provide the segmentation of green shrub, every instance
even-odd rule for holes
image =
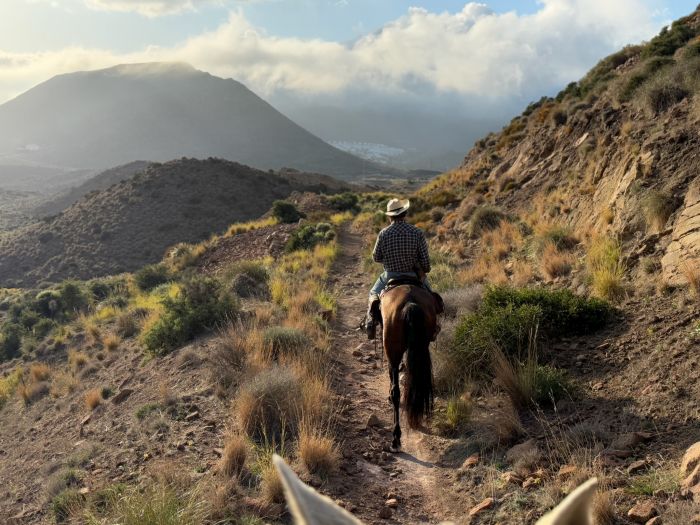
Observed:
[[[149,291],[171,280],[171,276],[167,267],[163,264],[147,265],[134,274],[134,279],[137,286],[144,291]]]
[[[471,237],[477,237],[485,231],[496,229],[499,225],[501,221],[505,220],[507,217],[503,212],[496,208],[487,206],[476,208],[471,216],[469,223],[468,232]]]
[[[618,95],[618,101],[625,102],[631,101],[639,87],[643,85],[659,71],[664,68],[675,64],[675,61],[669,57],[653,57],[645,62],[643,68],[639,69],[624,82]]]
[[[105,300],[112,293],[112,289],[110,285],[105,281],[101,280],[92,280],[88,285],[88,289],[94,300],[99,301]]]
[[[471,401],[462,397],[452,397],[448,400],[445,415],[446,423],[451,431],[465,430],[471,418],[473,410],[473,405]]]
[[[594,292],[599,296],[611,300],[619,299],[624,296],[625,292],[623,281],[626,268],[622,256],[622,249],[619,242],[610,238],[602,237],[593,241],[587,253],[586,262],[589,275]]]
[[[318,244],[329,242],[335,238],[335,233],[329,223],[319,223],[315,225],[305,225],[294,232],[289,239],[285,248],[288,253],[296,250],[311,249]]]
[[[83,505],[85,500],[84,496],[74,489],[66,489],[52,498],[50,506],[54,518],[57,523],[66,523]]]
[[[23,329],[20,325],[12,323],[5,323],[0,330],[0,361],[4,361],[12,359],[19,356],[22,341]]]
[[[264,330],[263,335],[263,343],[264,347],[269,353],[271,357],[276,359],[281,355],[297,354],[310,348],[312,343],[308,336],[301,330],[296,328],[277,326],[273,326]]]
[[[696,31],[683,21],[677,21],[672,24],[671,28],[664,27],[658,35],[652,39],[642,52],[642,56],[646,57],[657,56],[669,56],[674,54],[676,50],[683,46],[696,35]]]
[[[69,314],[74,314],[85,310],[89,304],[88,298],[82,286],[78,282],[72,281],[65,281],[60,286],[58,290],[62,309]]]
[[[347,192],[338,194],[327,197],[328,204],[334,209],[338,211],[350,211],[357,212],[360,208],[358,204],[359,202],[359,198],[357,194],[350,192]]]
[[[299,211],[294,204],[283,200],[276,200],[272,206],[272,215],[282,223],[293,223],[298,222],[305,215]]]
[[[566,289],[553,290],[545,288],[514,288],[506,286],[494,286],[488,288],[484,296],[481,310],[489,310],[501,308],[511,305],[518,307],[528,305],[536,306],[541,309],[540,330],[543,334],[554,337],[563,336],[588,334],[603,328],[608,322],[611,311],[610,305],[603,300],[579,296]]]
[[[38,293],[35,298],[32,304],[32,308],[44,317],[53,318],[63,311],[63,307],[61,294],[56,290],[45,290]]]
[[[230,280],[239,275],[246,275],[256,282],[261,283],[268,282],[270,275],[267,267],[262,261],[245,260],[236,262],[226,268],[224,275],[226,280]]]
[[[58,326],[53,320],[44,318],[38,321],[32,328],[32,334],[36,337],[40,339],[44,338],[48,335]]]
[[[571,394],[573,388],[564,371],[547,365],[537,365],[534,369],[532,387],[532,398],[534,402],[541,406],[548,405],[554,405],[558,400],[562,399]]]
[[[509,357],[519,356],[534,343],[538,334],[552,338],[590,333],[606,326],[611,310],[609,305],[602,300],[580,297],[567,290],[551,290],[543,288],[526,288],[518,289],[505,286],[493,286],[486,289],[481,305],[477,311],[462,318],[455,331],[454,351],[466,366],[473,370],[484,369],[494,348],[499,348]]]
[[[223,290],[219,282],[210,278],[195,277],[183,283],[181,293],[175,298],[167,297],[163,299],[164,313],[143,335],[143,342],[149,352],[158,355],[164,355],[187,342],[197,335],[222,323],[235,314],[237,306],[232,296]]]

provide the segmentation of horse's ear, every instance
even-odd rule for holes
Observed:
[[[537,521],[537,525],[591,525],[593,521],[591,516],[592,512],[593,499],[597,488],[597,478],[591,478],[566,497],[560,504],[547,514]]]
[[[280,456],[274,454],[273,461],[284,487],[285,494],[290,511],[296,525],[362,525],[362,523],[349,513],[337,505],[329,498],[319,494],[313,489],[302,482]]]

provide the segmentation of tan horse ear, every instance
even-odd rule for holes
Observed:
[[[591,478],[566,497],[560,504],[547,514],[537,521],[536,525],[590,525],[593,523],[592,516],[592,505],[598,483],[596,478]]]
[[[279,455],[273,455],[273,461],[284,487],[285,494],[290,511],[296,525],[363,525],[360,521],[336,504],[329,498],[319,494],[313,489],[304,484],[289,467]]]

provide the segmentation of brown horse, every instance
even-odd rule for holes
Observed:
[[[433,405],[432,367],[429,349],[429,345],[437,329],[438,304],[432,293],[421,286],[405,284],[391,288],[391,282],[388,290],[382,295],[381,304],[383,331],[383,344],[390,367],[390,379],[391,383],[390,398],[394,411],[394,426],[391,450],[396,453],[401,449],[401,431],[399,417],[399,409],[401,397],[399,374],[399,369],[404,353],[407,352],[405,389],[403,403],[409,427],[413,429],[420,428],[423,419],[432,413]]]

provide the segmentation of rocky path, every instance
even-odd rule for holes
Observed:
[[[373,277],[362,273],[361,266],[362,238],[346,228],[341,232],[340,241],[342,251],[335,268],[336,289],[339,294],[338,316],[334,326],[334,348],[337,358],[335,385],[345,402],[341,423],[340,438],[343,442],[344,455],[342,469],[348,480],[334,496],[355,514],[368,523],[437,523],[446,518],[439,502],[437,479],[446,473],[440,466],[437,437],[410,430],[402,423],[404,452],[393,455],[387,451],[391,440],[392,414],[388,399],[389,389],[388,369],[380,346],[366,340],[364,333],[356,329],[366,305],[367,289]]]

